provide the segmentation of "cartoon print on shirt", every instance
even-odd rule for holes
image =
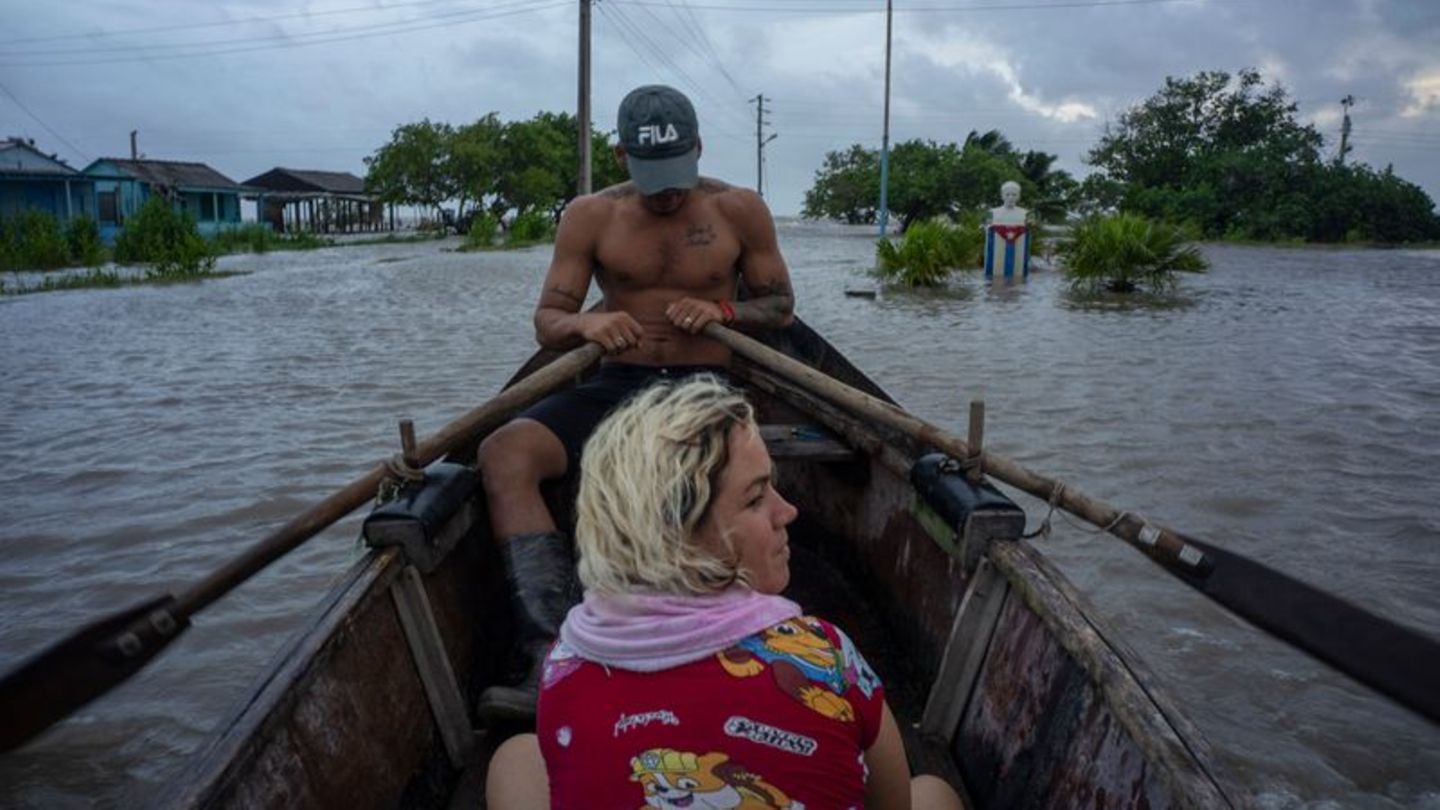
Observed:
[[[557,641],[545,659],[542,677],[542,688],[550,688],[580,668],[585,661],[562,641]]]
[[[715,752],[700,755],[667,748],[645,750],[631,760],[632,772],[630,780],[642,784],[646,808],[686,808],[694,810],[805,810],[801,802],[791,800],[785,793],[737,763],[731,762],[727,754]]]
[[[841,645],[842,666],[846,682],[857,686],[867,699],[872,697],[876,689],[880,684],[880,680],[845,632],[836,626],[835,630]]]
[[[761,674],[768,664],[776,684],[780,689],[823,716],[844,722],[855,721],[855,709],[842,694],[861,677],[854,666],[847,667],[847,656],[837,649],[817,619],[806,616],[788,620],[747,638],[716,655],[724,668],[733,677],[751,677]],[[867,665],[863,670],[874,678]],[[854,659],[863,662],[856,653]]]

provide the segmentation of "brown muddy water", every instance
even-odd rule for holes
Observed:
[[[986,446],[1096,496],[1268,563],[1434,635],[1440,627],[1440,252],[1287,250],[1209,245],[1210,274],[1184,278],[1179,299],[1166,306],[1093,305],[1073,300],[1055,274],[1038,273],[1022,288],[995,291],[968,277],[947,294],[883,292],[874,300],[845,297],[846,287],[866,286],[873,241],[865,230],[787,221],[780,230],[803,317],[908,408],[962,434],[969,399],[987,400]],[[363,246],[223,259],[220,267],[247,274],[195,284],[31,295],[0,301],[0,664],[6,669],[69,629],[125,604],[188,584],[394,450],[397,418],[412,417],[423,436],[492,395],[533,348],[529,319],[549,249],[479,255],[445,252],[454,242]],[[1440,730],[1229,617],[1119,543],[1058,521],[1044,547],[1163,680],[1209,738],[1233,779],[1267,808],[1440,808]],[[0,758],[0,804],[19,807],[143,806],[244,693],[302,615],[355,556],[356,517],[299,549],[196,618],[193,628],[141,674],[23,750]],[[1023,496],[1034,527],[1045,505]]]

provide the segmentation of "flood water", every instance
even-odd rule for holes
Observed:
[[[947,294],[887,292],[872,300],[844,296],[845,288],[866,287],[873,244],[867,231],[787,221],[780,230],[802,317],[910,410],[963,435],[969,399],[987,401],[986,447],[1107,501],[1267,563],[1436,636],[1440,628],[1440,252],[1287,250],[1209,245],[1210,274],[1184,278],[1178,300],[1165,307],[1079,303],[1053,273],[1037,273],[1020,289],[989,290],[974,276]],[[395,449],[398,418],[413,418],[422,437],[492,395],[533,348],[529,319],[549,249],[479,255],[446,252],[454,242],[363,246],[223,259],[220,267],[248,274],[196,284],[32,295],[0,301],[0,664],[4,670],[75,626],[146,597],[180,590]],[[1440,730],[1233,619],[1115,540],[1057,521],[1043,547],[1157,674],[1206,735],[1231,779],[1266,808],[1440,808]],[[191,630],[138,676],[26,748],[0,758],[0,804],[23,807],[139,806],[177,772],[263,669],[300,617],[356,555],[354,517],[305,545],[197,617]],[[1023,496],[1034,528],[1045,504]]]

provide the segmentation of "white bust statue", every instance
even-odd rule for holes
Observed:
[[[1018,206],[1021,190],[1020,185],[1013,181],[1006,181],[1001,187],[1002,206],[991,209],[991,224],[1000,225],[1022,225],[1026,224],[1027,209]]]

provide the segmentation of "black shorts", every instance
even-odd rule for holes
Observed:
[[[573,472],[577,469],[583,445],[598,424],[619,404],[657,380],[678,380],[695,374],[710,373],[719,376],[724,381],[729,382],[727,370],[719,366],[692,365],[684,366],[651,366],[613,362],[602,364],[594,375],[576,387],[552,395],[538,402],[517,416],[534,420],[544,425],[558,437],[566,449],[569,465],[566,471]]]

